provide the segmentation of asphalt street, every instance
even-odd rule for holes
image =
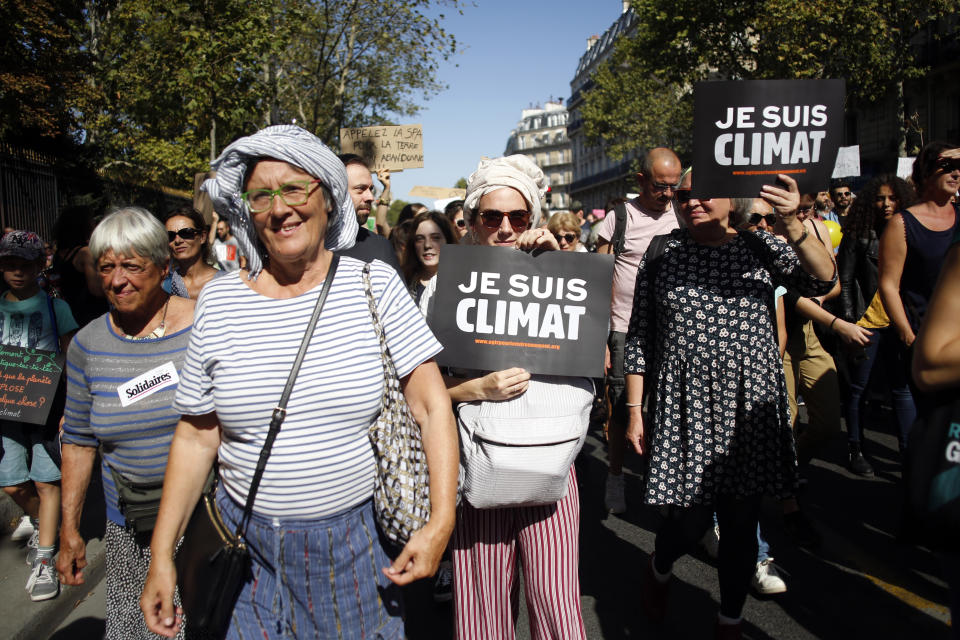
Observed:
[[[815,460],[806,473],[809,483],[800,499],[824,540],[816,551],[794,547],[784,532],[777,502],[766,502],[761,523],[789,592],[768,598],[749,596],[744,612],[746,637],[754,639],[947,638],[950,633],[946,586],[938,574],[939,560],[931,552],[898,541],[901,492],[897,444],[883,411],[873,414],[880,431],[868,431],[867,452],[878,470],[874,479],[861,479],[846,471],[843,435],[839,435],[822,460]],[[609,640],[624,638],[712,638],[712,625],[720,602],[715,564],[701,551],[681,559],[675,566],[666,621],[660,625],[650,624],[642,614],[638,598],[642,568],[649,559],[660,517],[657,510],[642,505],[642,484],[638,458],[628,459],[627,496],[629,511],[621,516],[606,515],[603,508],[604,448],[599,432],[592,432],[577,463],[581,497],[581,570],[582,602],[588,637]],[[451,607],[432,602],[429,583],[409,590],[408,634],[411,639],[451,639]],[[50,637],[58,640],[99,638],[103,631],[103,584],[95,586]],[[516,637],[530,638],[525,615],[521,611]],[[24,607],[31,605],[20,587]]]

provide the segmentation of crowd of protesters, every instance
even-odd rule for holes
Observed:
[[[25,512],[12,537],[27,541],[28,593],[35,602],[57,597],[61,584],[82,584],[87,561],[79,524],[98,461],[106,507],[106,638],[204,637],[178,606],[174,554],[213,468],[216,504],[230,529],[240,521],[270,419],[318,298],[325,304],[256,495],[246,537],[253,564],[231,616],[228,637],[403,637],[402,585],[435,575],[435,598],[453,601],[456,638],[514,638],[520,573],[533,638],[585,639],[578,578],[580,502],[574,467],[565,468],[558,494],[548,501],[458,497],[458,430],[488,424],[519,432],[540,421],[587,426],[591,416],[603,423],[609,453],[603,505],[613,515],[628,511],[623,469],[629,451],[645,457],[644,490],[635,502],[660,508],[663,519],[643,575],[639,605],[656,622],[666,615],[672,566],[699,544],[717,561],[720,598],[715,637],[740,638],[742,609],[750,589],[765,596],[786,591],[758,522],[762,497],[780,500],[784,528],[795,545],[816,548],[821,536],[797,497],[809,464],[846,430],[848,470],[861,477],[875,474],[864,434],[868,414],[890,409],[902,456],[912,424],[935,404],[932,395],[960,385],[957,333],[960,147],[934,142],[921,149],[909,180],[880,174],[858,189],[842,180],[805,194],[784,174],[751,199],[692,198],[696,172],[668,148],[653,149],[641,160],[635,194],[612,194],[604,209],[547,211],[544,173],[524,155],[481,160],[463,197],[436,211],[414,202],[389,224],[390,172],[373,174],[360,156],[337,156],[309,132],[284,124],[235,141],[212,165],[218,173],[203,186],[215,210],[209,219],[189,204],[159,216],[132,205],[99,216],[87,206],[64,209],[50,245],[28,230],[8,230],[0,241],[0,340],[6,345],[66,352],[66,405],[43,426],[3,421],[0,484]],[[498,372],[442,368],[433,359],[443,347],[429,330],[445,248],[460,244],[511,250],[612,254],[614,261],[605,380],[537,375],[518,365]],[[380,410],[383,344],[394,362],[403,394],[421,429],[429,476],[431,519],[400,549],[378,536],[371,499],[377,463],[367,433]],[[170,378],[142,397],[124,398],[124,388],[166,372]],[[953,590],[959,587],[960,561],[948,557],[943,564]],[[154,496],[139,506],[135,493]]]

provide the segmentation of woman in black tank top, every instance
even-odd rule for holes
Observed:
[[[960,151],[953,145],[941,142],[931,142],[923,148],[914,163],[912,178],[921,200],[918,204],[900,211],[891,218],[881,238],[879,266],[880,274],[879,290],[883,304],[901,340],[908,346],[913,344],[946,253],[960,218],[953,199],[960,186]]]

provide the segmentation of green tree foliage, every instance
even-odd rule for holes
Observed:
[[[402,209],[410,203],[399,199],[394,199],[387,213],[387,222],[392,226],[396,225],[397,220]]]
[[[466,179],[467,178],[461,177],[456,182],[453,187],[454,188],[466,189],[468,184],[468,183]]]
[[[387,123],[395,116],[412,117],[420,110],[420,98],[445,88],[435,80],[440,59],[445,60],[456,52],[456,38],[442,28],[441,19],[428,17],[426,13],[434,3],[457,8],[456,0],[376,0],[291,0],[271,18],[286,21],[286,36],[278,52],[265,64],[264,72],[271,100],[268,120],[275,122],[293,119],[329,142],[337,141],[340,128]]]
[[[76,113],[71,110],[71,104],[85,88],[82,72],[87,56],[79,47],[78,30],[81,20],[81,12],[76,3],[65,0],[3,0],[0,4],[0,137],[5,140],[28,140],[35,137],[56,138],[74,135],[77,129]]]
[[[633,149],[661,145],[688,151],[692,126],[692,87],[696,81],[717,78],[747,79],[762,78],[843,78],[847,80],[848,102],[870,103],[895,95],[899,119],[903,121],[903,83],[926,73],[919,45],[924,37],[955,37],[954,5],[943,0],[641,0],[632,3],[638,22],[635,34],[618,42],[612,55],[595,71],[593,87],[586,93],[583,110],[585,134],[592,140],[602,142],[615,158]],[[902,125],[899,147],[904,152],[906,129]]]
[[[49,136],[75,132],[76,139],[95,152],[97,169],[106,177],[185,188],[231,140],[271,124],[297,122],[335,148],[340,127],[381,124],[416,115],[424,97],[443,89],[436,79],[439,64],[458,50],[454,36],[444,30],[437,6],[459,10],[459,0],[88,0],[80,3],[63,0],[4,0],[0,6],[3,57],[0,63],[0,103],[4,114],[0,136],[30,126]]]

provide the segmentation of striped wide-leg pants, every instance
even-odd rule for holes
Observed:
[[[453,536],[454,590],[456,637],[460,640],[513,640],[519,608],[518,573],[522,566],[525,597],[533,640],[573,640],[586,638],[581,609],[578,573],[579,555],[579,499],[574,471],[571,466],[566,497],[554,505],[492,509],[476,509],[466,503],[461,506]]]

